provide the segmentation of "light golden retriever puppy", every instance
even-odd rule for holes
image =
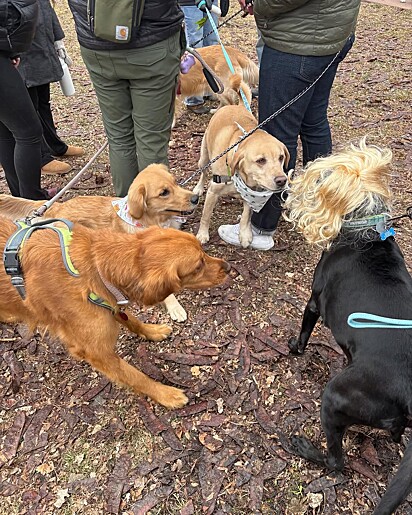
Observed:
[[[115,231],[126,233],[135,233],[143,228],[156,225],[162,227],[169,226],[174,216],[192,214],[198,203],[198,196],[191,191],[178,186],[174,177],[163,164],[152,164],[138,174],[131,185],[126,199],[121,199],[117,197],[93,196],[78,196],[63,202],[56,202],[46,212],[48,218],[64,218],[81,224],[94,229],[111,229]],[[24,218],[43,205],[45,201],[34,201],[0,194],[0,215],[13,220]],[[172,319],[181,322],[187,319],[187,313],[173,295],[163,301],[165,306]]]
[[[286,184],[287,178],[283,168],[289,163],[289,152],[283,143],[263,130],[259,129],[245,139],[235,148],[211,165],[212,175],[221,177],[224,182],[217,182],[213,180],[209,183],[197,237],[201,243],[209,242],[209,229],[211,217],[217,201],[221,195],[240,196],[232,180],[236,173],[247,187],[254,191],[268,190],[274,193],[282,191]],[[245,134],[257,126],[257,120],[245,107],[240,106],[226,106],[218,110],[212,117],[203,137],[199,162],[199,168],[203,167],[210,161],[239,140]],[[242,247],[247,248],[252,241],[251,217],[252,210],[248,202],[243,200],[243,211],[240,222],[240,232],[239,236]],[[204,189],[206,178],[206,172],[203,172],[193,192],[200,196]]]
[[[252,99],[251,90],[251,86],[257,85],[259,80],[259,67],[241,51],[231,47],[225,47],[234,68],[235,75],[230,70],[220,45],[213,45],[195,49],[202,57],[223,83],[224,87],[223,93],[217,95],[220,103],[219,107],[226,105],[237,104],[241,99],[239,101],[239,88],[243,91],[250,105]],[[201,63],[196,59],[195,65],[191,67],[187,74],[180,73],[179,80],[179,86],[176,101],[176,120],[182,112],[182,102],[185,97],[196,96],[203,96],[213,93],[204,75]]]
[[[96,231],[74,223],[69,251],[69,256],[80,275],[74,277],[65,268],[58,236],[52,229],[36,230],[25,243],[20,253],[27,299],[23,301],[5,271],[4,267],[0,267],[0,320],[7,323],[25,322],[30,328],[43,327],[62,340],[73,357],[87,362],[114,382],[127,386],[137,394],[146,395],[158,403],[169,408],[182,407],[188,400],[181,390],[156,382],[119,357],[115,350],[120,323],[141,337],[157,342],[168,337],[172,330],[169,326],[143,323],[127,311],[119,313],[114,296],[104,282],[109,283],[131,301],[145,305],[153,305],[184,289],[196,290],[208,288],[222,284],[225,280],[230,267],[224,260],[207,255],[193,235],[176,230],[153,227],[129,235],[104,229]],[[0,249],[2,253],[7,240],[16,230],[15,223],[0,217]],[[107,309],[91,302],[88,297],[91,292],[108,303],[113,309]]]

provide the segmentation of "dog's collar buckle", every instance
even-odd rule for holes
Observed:
[[[212,181],[218,184],[228,184],[232,183],[232,178],[230,175],[226,176],[223,176],[215,174],[212,177]]]

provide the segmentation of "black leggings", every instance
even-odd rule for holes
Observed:
[[[17,196],[35,200],[48,199],[48,193],[40,187],[41,171],[41,150],[42,126],[27,90],[19,73],[8,56],[0,52],[0,162],[4,170],[7,183],[13,196]]]
[[[67,144],[62,141],[58,135],[56,129],[54,122],[50,104],[50,83],[45,84],[28,88],[28,92],[37,111],[41,121],[43,129],[42,150],[42,160],[41,165],[43,166],[53,160],[53,156],[60,156],[64,155],[68,148]]]

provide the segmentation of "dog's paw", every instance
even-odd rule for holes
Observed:
[[[184,406],[188,402],[188,398],[186,396],[183,391],[177,388],[163,385],[159,385],[157,389],[156,394],[151,398],[156,402],[162,405],[167,408],[172,409],[180,408]]]
[[[200,196],[199,197],[203,195],[204,191],[203,185],[201,185],[197,184],[193,190],[193,194],[196,195]]]
[[[252,232],[251,231],[247,231],[243,233],[244,232],[240,231],[239,238],[240,243],[243,248],[248,248],[252,242],[253,238]]]
[[[300,349],[299,344],[300,343],[299,339],[293,337],[289,339],[288,344],[289,349],[292,354],[298,355],[302,355],[303,353],[304,352]]]
[[[200,242],[200,243],[204,244],[208,242],[210,238],[209,233],[208,231],[199,230],[196,236],[196,237]]]
[[[179,304],[168,309],[168,312],[172,320],[179,322],[183,322],[187,320],[187,314],[184,308]]]
[[[172,332],[172,327],[165,324],[144,324],[144,331],[141,336],[151,341],[161,341],[167,338]]]
[[[293,450],[296,454],[308,460],[318,464],[324,464],[325,458],[323,454],[312,444],[310,440],[302,436],[297,436],[295,435],[291,437],[291,442]]]

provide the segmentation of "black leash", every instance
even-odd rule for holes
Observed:
[[[387,221],[393,222],[391,221],[397,220],[408,217],[411,221],[412,219],[412,206],[410,206],[406,208],[406,212],[404,214],[389,218],[389,220]]]
[[[217,26],[218,29],[224,26],[225,25],[234,18],[245,11],[241,9],[235,13],[228,18]],[[214,32],[213,28],[212,30],[200,39],[192,44],[193,45],[189,45],[193,48]]]

